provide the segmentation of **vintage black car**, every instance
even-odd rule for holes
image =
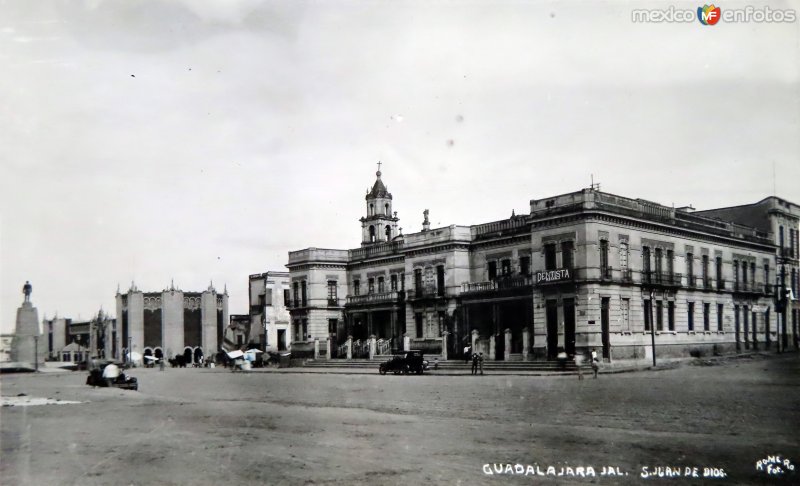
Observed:
[[[424,360],[422,351],[414,350],[406,351],[401,354],[394,355],[392,359],[381,363],[379,367],[379,371],[382,375],[392,371],[395,374],[407,374],[412,373],[421,374],[428,368],[428,363]]]
[[[90,386],[103,387],[108,387],[109,385],[107,381],[103,376],[103,370],[104,366],[97,366],[89,371],[89,375],[87,378],[86,384]],[[121,372],[117,378],[111,383],[111,387],[122,388],[120,389],[138,390],[138,382],[137,378],[128,376]]]

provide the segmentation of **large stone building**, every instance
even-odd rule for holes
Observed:
[[[571,354],[596,348],[605,359],[642,359],[651,356],[653,340],[658,356],[679,356],[728,352],[745,348],[769,349],[778,338],[774,294],[777,246],[772,229],[742,225],[729,218],[719,219],[638,199],[631,199],[589,189],[549,198],[530,200],[530,213],[479,225],[430,228],[426,209],[422,232],[403,235],[397,230],[398,218],[380,172],[367,196],[360,248],[345,250],[310,248],[288,253],[292,289],[289,298],[293,342],[320,341],[321,353],[340,358],[350,335],[352,356],[386,354],[408,347],[447,357],[459,356],[465,344],[495,360],[553,359],[561,348]],[[781,328],[783,339],[796,344],[797,326]],[[797,235],[797,220],[787,219],[793,231]]]
[[[800,288],[800,230],[800,206],[775,196],[771,196],[752,204],[696,212],[696,214],[732,221],[754,227],[762,231],[771,233],[777,246],[774,261],[776,270],[774,274],[776,288],[781,292],[784,297],[789,296],[784,303],[777,303],[776,308],[781,315],[781,322],[791,329],[793,337],[798,339],[798,326],[800,326],[800,302],[798,292]]]
[[[124,294],[118,291],[116,296],[117,318],[121,331],[117,335],[117,349],[122,349],[125,357],[129,347],[136,353],[148,356],[171,358],[179,354],[184,355],[188,363],[200,362],[206,356],[211,356],[220,350],[225,327],[228,322],[228,292],[217,293],[212,284],[204,292],[184,292],[171,285],[168,289],[158,292],[142,292],[132,284],[130,289]]]

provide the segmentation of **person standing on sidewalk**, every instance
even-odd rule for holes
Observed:
[[[471,372],[472,376],[477,374],[478,366],[478,354],[473,352],[472,357],[472,363]]]
[[[483,375],[483,365],[484,357],[483,359],[483,355],[482,351],[479,355],[478,360],[480,370],[480,374]]]
[[[597,379],[599,367],[599,362],[597,357],[597,353],[595,349],[592,349],[592,354],[591,352],[592,359],[591,364],[593,372],[594,378],[595,379]]]
[[[584,379],[582,370],[581,365],[582,365],[583,357],[581,353],[576,353],[574,357],[574,361],[578,372],[578,377],[579,381]]]

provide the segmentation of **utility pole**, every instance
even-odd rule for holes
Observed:
[[[130,335],[128,338],[128,366],[132,365],[132,338]]]
[[[653,367],[657,366],[656,365],[656,353],[655,336],[653,316],[654,293],[651,289],[650,293],[649,316],[651,336]]]

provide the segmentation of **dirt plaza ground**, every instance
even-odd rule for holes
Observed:
[[[576,376],[409,376],[279,372],[232,373],[223,369],[133,369],[141,384],[138,392],[85,386],[85,372],[2,375],[0,389],[5,406],[0,411],[0,484],[129,484],[156,485],[191,484],[642,484],[652,482],[663,484],[799,484],[800,472],[766,473],[789,459],[793,465],[800,463],[800,357],[793,355],[731,360],[712,366],[681,365],[674,369],[607,375],[579,381]],[[22,406],[36,399],[51,399],[51,404]],[[725,477],[704,478],[703,473]]]

